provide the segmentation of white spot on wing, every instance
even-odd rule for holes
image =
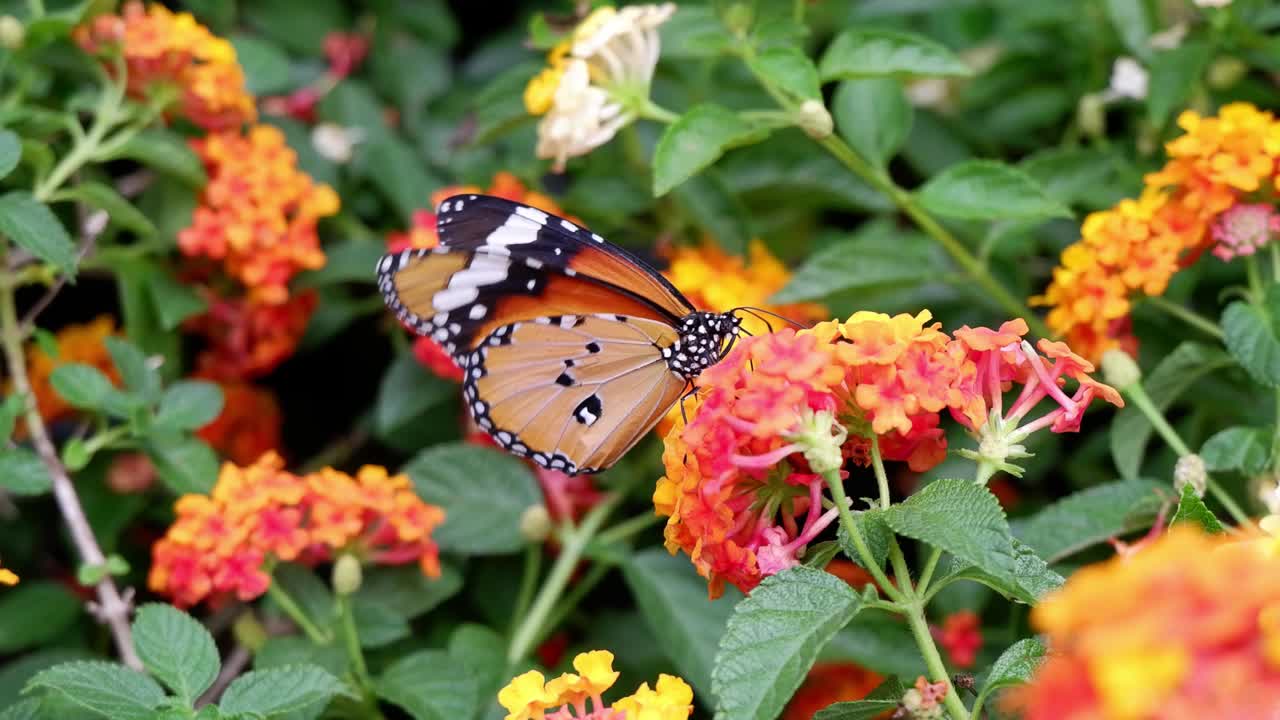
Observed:
[[[487,308],[482,304],[475,304],[470,309],[468,314],[471,319],[476,320],[483,318],[487,312]]]
[[[578,232],[578,227],[572,223],[566,220],[561,219],[561,226],[570,232]]]
[[[465,287],[455,287],[451,286],[436,293],[432,299],[432,307],[439,311],[450,311],[475,301],[479,293],[478,288],[473,286]]]
[[[451,276],[449,283],[449,288],[474,287],[481,287],[499,283],[506,279],[509,264],[505,257],[482,253],[477,253],[473,258],[469,266]]]
[[[536,279],[530,279],[526,284],[527,289],[531,291],[535,289],[536,283]]]
[[[515,211],[516,214],[529,219],[535,222],[539,225],[545,225],[549,217],[547,213],[527,206],[520,206]]]
[[[603,243],[604,239],[599,235],[594,233],[593,232],[591,236],[594,241],[595,241],[599,243]]]
[[[487,246],[496,247],[531,243],[536,241],[541,224],[518,214],[512,214],[505,223],[490,233],[485,242]]]

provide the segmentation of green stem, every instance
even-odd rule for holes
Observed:
[[[370,712],[370,717],[379,718],[384,717],[378,709],[373,683],[360,643],[351,603],[348,596],[338,593],[335,601],[339,613],[345,649],[366,709]]]
[[[933,548],[929,557],[926,562],[916,586],[916,591],[917,595],[923,598],[929,597],[927,594],[931,580],[942,554],[941,550],[937,548]]]
[[[514,634],[516,620],[524,616],[533,597],[541,571],[543,548],[542,543],[530,543],[526,548],[521,584],[512,616],[514,621],[511,630]]]
[[[639,117],[645,118],[666,124],[670,124],[676,121],[679,117],[679,115],[658,105],[646,96],[643,102],[638,108]]]
[[[871,439],[871,459],[880,494],[879,500],[882,509],[888,509],[891,504],[891,500],[886,471],[885,470],[877,436],[873,435]]]
[[[909,626],[925,661],[927,667],[934,682],[942,681],[947,683],[947,692],[943,703],[954,720],[968,720],[970,715],[957,694],[940,654],[935,644],[922,608],[917,604],[912,604],[907,610],[906,615]]]
[[[1170,448],[1180,456],[1192,454],[1192,452],[1147,394],[1141,382],[1136,382],[1122,390],[1123,394],[1139,409]],[[1212,477],[1206,476],[1207,489],[1237,522],[1242,525],[1252,524],[1248,515]]]
[[[635,516],[619,523],[600,533],[596,540],[600,544],[609,544],[627,539],[661,522],[664,518],[650,512]]]
[[[1207,318],[1182,305],[1171,301],[1161,296],[1150,296],[1145,299],[1148,304],[1220,341],[1224,339],[1224,334],[1218,324]]]
[[[1273,241],[1269,246],[1272,274],[1272,283],[1280,283],[1280,245]]]
[[[552,629],[558,627],[579,604],[582,600],[614,567],[614,562],[596,562],[591,568],[556,605],[544,625],[535,635],[535,644],[543,640]]]
[[[71,149],[44,179],[36,184],[32,192],[34,199],[42,203],[48,203],[54,194],[68,178],[91,160],[99,152],[102,141],[108,131],[118,123],[125,92],[124,62],[118,62],[116,77],[105,84],[98,105],[95,109],[93,122],[88,132],[81,137],[76,137]]]
[[[594,538],[607,516],[622,500],[624,493],[618,491],[589,511],[577,528],[566,524],[561,533],[562,546],[559,554],[527,614],[513,634],[507,656],[508,663],[513,666],[532,650],[538,636],[565,588],[588,543]]]
[[[290,594],[281,587],[280,583],[273,578],[268,587],[267,594],[276,605],[304,632],[313,643],[320,645],[328,644],[332,639],[331,635],[317,626]]]
[[[1256,305],[1262,306],[1265,296],[1265,292],[1260,270],[1255,255],[1250,255],[1245,258],[1245,264],[1247,277],[1250,290],[1251,300]]]
[[[864,567],[870,572],[884,593],[897,603],[905,600],[903,593],[890,582],[869,548],[852,515],[838,470],[823,473],[823,477],[827,484],[838,512],[841,524],[853,542]]]

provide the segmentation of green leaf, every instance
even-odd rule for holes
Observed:
[[[0,233],[36,257],[55,266],[67,275],[74,275],[77,262],[77,252],[74,244],[62,223],[47,206],[34,199],[31,194],[23,191],[12,191],[0,197]]]
[[[187,145],[180,135],[167,130],[149,129],[141,132],[131,138],[106,159],[132,159],[160,173],[171,176],[191,186],[202,187],[207,181],[203,164],[199,158]]]
[[[827,49],[819,64],[820,75],[824,82],[849,79],[890,75],[905,76],[969,76],[973,72],[961,59],[944,46],[924,36],[895,30],[868,28],[852,28],[838,35]]]
[[[1273,432],[1269,429],[1248,427],[1231,427],[1216,433],[1204,443],[1199,454],[1209,471],[1237,471],[1249,476],[1257,475],[1263,472],[1269,460]]]
[[[385,437],[420,419],[427,411],[458,394],[457,386],[428,372],[410,352],[403,352],[396,357],[383,379],[379,389],[374,414],[374,424],[378,434]]]
[[[896,677],[890,677],[874,689],[863,699],[856,701],[837,702],[830,705],[814,714],[813,720],[873,720],[898,709],[901,699],[907,690]]]
[[[126,388],[148,402],[153,402],[159,398],[161,390],[161,379],[159,373],[150,364],[147,357],[137,346],[125,339],[117,336],[107,336],[105,343]]]
[[[735,601],[742,596],[732,588],[726,589],[730,597],[713,602],[709,601],[706,581],[695,572],[691,563],[685,558],[672,556],[661,548],[652,548],[635,554],[623,564],[623,575],[640,611],[658,642],[681,676],[692,684],[699,696],[709,697],[712,690],[712,671],[719,640],[724,631]]]
[[[1223,525],[1196,494],[1194,488],[1188,484],[1183,487],[1179,504],[1174,516],[1170,522],[1170,526],[1185,523],[1195,524],[1208,533],[1214,534],[1224,532]]]
[[[10,654],[33,647],[45,645],[66,631],[81,615],[81,601],[64,586],[54,582],[37,580],[24,582],[0,594],[0,653]]]
[[[1015,556],[1008,524],[999,502],[989,490],[968,480],[946,479],[935,481],[902,502],[883,511],[883,516],[888,525],[899,534],[925,542],[1001,579],[1012,580]]]
[[[1009,165],[989,160],[971,160],[949,167],[929,180],[916,194],[919,201],[929,211],[946,217],[973,220],[1016,219],[1045,219],[1053,217],[1072,217],[1069,209],[1050,197],[1040,185],[1027,174]]]
[[[356,282],[371,284],[375,281],[375,274],[371,270],[386,251],[385,243],[362,239],[351,239],[327,245],[325,249],[326,257],[326,264],[320,269],[303,273],[298,276],[297,282],[300,287],[320,287],[342,283]],[[428,200],[424,196],[419,203],[419,207]]]
[[[47,713],[42,708],[44,698],[28,698],[17,701],[0,711],[0,720],[43,720],[47,719]]]
[[[22,689],[35,674],[42,670],[68,661],[93,659],[92,653],[84,649],[47,648],[35,650],[22,656],[8,659],[0,669],[0,706],[10,703],[20,696]]]
[[[681,3],[674,14],[659,30],[664,58],[703,58],[714,57],[726,52],[731,48],[733,40],[718,16],[714,8],[706,5],[693,5]]]
[[[958,558],[951,557],[949,566],[936,587],[959,580],[968,580],[985,585],[998,592],[1005,597],[1026,604],[1034,604],[1045,594],[1060,587],[1064,582],[1064,578],[1055,572],[1028,546],[1015,538],[1010,542],[1014,556],[1011,568],[1007,574],[996,571],[985,570]]]
[[[254,654],[253,669],[262,670],[304,664],[317,665],[337,677],[341,677],[347,670],[349,661],[342,643],[316,644],[304,635],[291,635],[287,636],[271,636]]]
[[[772,302],[785,303],[821,300],[844,291],[923,284],[935,280],[947,271],[930,240],[920,233],[898,229],[891,224],[868,223],[865,230],[836,241],[809,255],[796,270],[787,284],[771,298]]]
[[[15,169],[22,157],[22,144],[19,136],[7,129],[0,129],[0,180]]]
[[[854,522],[867,545],[874,560],[878,565],[883,567],[887,558],[893,535],[883,516],[883,511],[878,508],[852,512]],[[837,535],[839,545],[847,558],[861,566],[865,565],[851,537],[844,529],[843,524],[839,524]]]
[[[185,703],[191,703],[211,686],[220,668],[219,654],[212,637],[202,624],[189,615],[167,604],[149,603],[139,608],[132,627],[134,647],[148,672],[167,686]]]
[[[191,493],[206,494],[212,490],[216,482],[219,466],[218,456],[204,441],[193,437],[170,437],[165,434],[157,434],[144,441],[144,449],[155,465],[159,477],[172,492],[179,495]]]
[[[502,554],[520,550],[526,544],[519,531],[520,518],[528,507],[542,503],[541,496],[532,473],[517,459],[497,450],[458,443],[430,447],[415,457],[403,470],[412,478],[418,495],[426,501],[444,508],[447,520],[433,535],[441,548],[468,555]]]
[[[370,598],[390,607],[403,617],[414,618],[433,610],[461,590],[463,583],[462,574],[452,564],[442,563],[441,574],[438,578],[427,578],[417,566],[387,567],[372,567],[365,570],[362,584],[354,596],[357,603]]]
[[[830,641],[819,657],[819,661],[838,661],[851,662],[887,676],[914,677],[929,672],[916,646],[910,630],[900,617],[879,610],[869,609],[861,612]]]
[[[90,181],[86,181],[59,192],[56,199],[80,201],[107,213],[111,222],[144,237],[152,237],[159,231],[149,218],[130,202],[108,185]]]
[[[393,136],[387,136],[369,141],[362,147],[363,157],[370,170],[369,177],[398,211],[405,224],[411,222],[413,213],[429,204],[430,194],[443,185],[442,179],[427,174],[424,162],[413,147]]]
[[[499,707],[496,699],[498,691],[509,679],[506,673],[507,663],[506,658],[507,642],[504,637],[488,627],[476,624],[463,624],[454,629],[448,640],[448,654],[468,668],[475,679],[476,692],[474,717],[484,719]]]
[[[240,6],[242,19],[264,36],[293,52],[306,57],[318,57],[322,55],[324,37],[331,31],[344,31],[354,26],[345,5],[337,0],[259,0]]]
[[[1280,343],[1273,324],[1280,308],[1280,292],[1274,284],[1267,292],[1267,310],[1244,301],[1236,301],[1227,306],[1221,317],[1221,324],[1229,352],[1256,382],[1268,387],[1280,387]]]
[[[221,414],[224,404],[222,389],[214,382],[195,380],[185,380],[175,383],[166,389],[160,401],[155,420],[158,425],[179,430],[196,430],[212,422]]]
[[[865,78],[841,82],[833,96],[832,111],[840,134],[858,154],[880,168],[884,167],[903,145],[910,134],[913,120],[913,109],[907,100],[900,82],[893,78]]]
[[[57,693],[81,707],[105,715],[112,720],[151,720],[154,712],[166,699],[164,692],[156,682],[147,676],[118,664],[98,661],[78,661],[59,665],[41,672],[30,680],[24,692],[30,692],[35,689],[46,689]]]
[[[1028,682],[1043,661],[1046,653],[1046,648],[1040,639],[1033,637],[1019,640],[1003,652],[993,664],[981,692],[983,697],[995,690]]]
[[[769,720],[778,716],[794,692],[799,687],[822,648],[862,608],[859,596],[840,579],[826,572],[799,565],[768,577],[734,608],[721,641],[712,673],[713,694],[717,699],[715,717],[719,720]]]
[[[685,181],[673,190],[672,195],[683,212],[705,231],[712,235],[721,247],[731,254],[744,254],[753,234],[750,227],[748,210],[740,200],[731,194],[725,183],[715,171],[708,170]]]
[[[271,95],[289,91],[293,85],[291,75],[289,58],[278,46],[259,37],[241,33],[230,36],[230,41],[235,49],[236,59],[244,71],[246,90],[253,95]]]
[[[378,696],[404,709],[416,720],[460,720],[472,717],[476,711],[476,678],[469,667],[445,651],[437,650],[422,650],[403,657],[391,664],[375,682],[375,691]]]
[[[711,165],[729,149],[759,141],[767,137],[767,130],[754,126],[736,113],[718,105],[702,104],[691,108],[666,128],[654,151],[654,176],[653,195],[659,198]]]
[[[337,619],[337,610],[334,597],[326,583],[320,580],[312,569],[291,563],[285,563],[276,567],[272,574],[273,582],[277,583],[299,606],[307,617],[322,627],[328,626]]]
[[[841,550],[840,542],[828,540],[814,543],[807,548],[803,557],[803,564],[820,570],[825,569]]]
[[[1189,41],[1175,48],[1155,53],[1151,59],[1148,95],[1146,101],[1148,118],[1155,127],[1162,127],[1174,111],[1184,106],[1196,83],[1201,79],[1211,57],[1211,47],[1203,41]]]
[[[103,407],[114,386],[104,373],[95,367],[80,363],[68,363],[55,368],[51,374],[50,381],[53,388],[63,399],[73,406],[84,409],[98,409]]]
[[[146,275],[147,289],[160,321],[161,327],[167,331],[175,330],[187,319],[203,312],[207,309],[207,302],[198,295],[192,287],[181,283],[162,270]]]
[[[227,687],[219,702],[220,710],[225,714],[248,713],[265,716],[296,711],[308,707],[327,703],[336,695],[350,695],[349,691],[341,681],[322,668],[312,665],[299,665],[253,671],[240,676]]]
[[[752,70],[764,78],[781,91],[799,100],[822,100],[820,83],[817,69],[811,59],[795,46],[780,46],[770,48],[750,58],[749,63]]]
[[[1049,563],[1055,563],[1090,546],[1127,533],[1149,527],[1163,499],[1161,490],[1167,489],[1168,485],[1151,480],[1135,478],[1103,484],[1074,493],[1047,506],[1028,518],[1012,522],[1013,533]]]
[[[352,601],[352,611],[361,646],[365,648],[376,648],[383,647],[409,636],[411,632],[407,619],[394,608],[376,599],[366,596]]]
[[[1144,387],[1157,409],[1163,412],[1184,392],[1207,373],[1233,365],[1231,357],[1219,349],[1186,340],[1165,357],[1143,380]],[[1112,422],[1110,433],[1110,442],[1113,459],[1121,475],[1126,478],[1138,477],[1153,428],[1144,414],[1135,407],[1129,406],[1120,411]]]
[[[12,436],[17,420],[25,411],[25,405],[24,396],[12,394],[4,397],[0,405],[0,440],[7,440]]]
[[[0,449],[0,487],[16,495],[23,496],[34,496],[49,492],[52,488],[52,480],[47,467],[33,450],[23,447]]]
[[[1150,21],[1143,0],[1104,0],[1104,6],[1112,24],[1129,52],[1140,59],[1147,60],[1151,57],[1151,48],[1148,41],[1152,33]]]
[[[1050,197],[1065,205],[1090,204],[1101,193],[1105,195],[1110,188],[1116,190],[1115,201],[1121,197],[1118,163],[1114,157],[1100,150],[1077,148],[1050,148],[1034,154],[1020,161],[1019,167],[1039,183]],[[1111,205],[1112,199],[1109,195],[1106,202],[1096,204],[1100,206]]]

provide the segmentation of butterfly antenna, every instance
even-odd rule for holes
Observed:
[[[747,306],[743,306],[734,309],[730,312],[736,312],[740,311],[748,313],[765,322],[772,333],[773,329],[772,324],[767,320],[761,316],[761,314],[768,315],[783,321],[799,329],[809,329],[811,326],[796,321],[774,312],[757,307]]]

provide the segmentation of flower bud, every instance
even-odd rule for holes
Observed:
[[[1190,485],[1198,497],[1204,497],[1207,485],[1207,472],[1205,463],[1199,455],[1193,453],[1181,456],[1176,463],[1174,471],[1174,487],[1181,494],[1185,486]]]
[[[796,115],[795,121],[800,128],[812,138],[820,140],[831,135],[833,130],[833,118],[821,101],[811,99],[804,102],[800,107]]]
[[[1107,383],[1122,392],[1141,381],[1142,375],[1140,368],[1129,354],[1119,349],[1112,349],[1105,352],[1101,359],[1101,364],[1103,375]]]
[[[1105,101],[1098,93],[1091,93],[1081,97],[1077,106],[1076,119],[1083,132],[1090,137],[1098,137],[1105,133],[1106,128],[1105,109]]]
[[[0,17],[0,47],[11,50],[16,50],[22,46],[25,38],[25,27],[18,19],[10,15],[4,15]]]
[[[546,540],[552,529],[552,522],[549,511],[543,504],[529,506],[522,514],[519,525],[521,536],[530,543],[540,543]]]
[[[362,568],[359,559],[347,552],[338,557],[333,567],[331,580],[334,591],[340,595],[351,595],[359,589],[362,583]]]
[[[1209,65],[1206,75],[1206,81],[1210,88],[1217,90],[1226,90],[1236,85],[1249,71],[1248,65],[1236,57],[1225,56],[1216,59]]]
[[[795,431],[787,437],[802,449],[803,454],[813,472],[822,475],[839,470],[844,464],[842,447],[847,438],[847,430],[837,422],[832,412],[804,409]]]

